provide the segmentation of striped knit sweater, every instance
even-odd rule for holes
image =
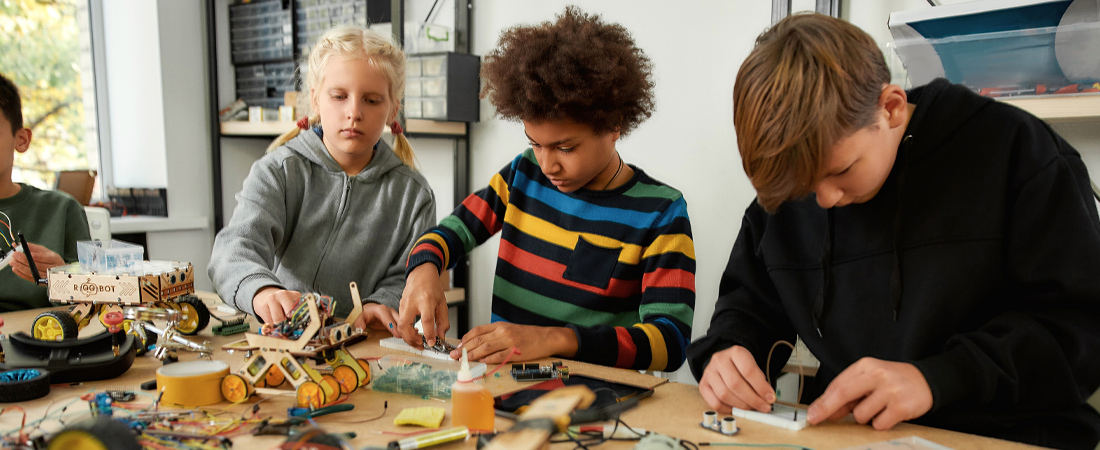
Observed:
[[[468,196],[453,213],[419,238],[408,258],[407,273],[424,262],[447,268],[498,231],[502,233],[493,291],[492,320],[539,326],[563,326],[573,329],[578,339],[577,360],[604,365],[643,370],[674,371],[683,363],[691,329],[695,296],[695,255],[686,203],[681,193],[636,169],[632,180],[610,191],[579,190],[572,193],[561,193],[542,173],[532,150],[528,149],[492,178],[488,187]]]

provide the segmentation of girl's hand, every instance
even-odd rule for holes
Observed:
[[[273,324],[283,322],[300,299],[301,293],[297,291],[284,290],[278,287],[272,286],[262,288],[258,291],[253,300],[253,308],[255,313],[264,323]]]
[[[372,303],[364,303],[362,313],[356,320],[353,326],[360,329],[370,329],[388,331],[395,337],[401,338],[401,334],[396,325],[398,317],[397,311],[382,304],[370,302]]]

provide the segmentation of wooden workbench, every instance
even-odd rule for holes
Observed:
[[[901,423],[890,431],[876,431],[867,426],[853,423],[830,423],[797,431],[787,431],[743,419],[737,420],[742,431],[732,438],[699,427],[703,411],[709,409],[699,394],[697,386],[672,382],[637,372],[569,361],[565,361],[571,373],[655,389],[653,396],[640,402],[638,407],[623,414],[622,420],[629,425],[695,442],[777,443],[802,445],[814,449],[841,448],[915,436],[952,448],[1028,448],[1024,445],[989,438]],[[373,391],[369,385],[352,393],[346,401],[356,405],[353,411],[315,418],[316,423],[330,432],[354,432],[358,435],[350,442],[357,448],[365,446],[383,446],[402,437],[391,433],[407,433],[419,430],[415,427],[393,425],[393,419],[404,408],[429,406],[449,409],[442,426],[450,426],[449,401]],[[87,410],[87,402],[77,399],[82,395],[107,389],[125,389],[139,391],[140,383],[154,379],[161,362],[149,355],[138,357],[131,369],[118,378],[74,386],[54,384],[48,397],[20,404],[27,412],[27,421],[39,419],[49,410],[54,416],[62,405],[71,404],[66,411],[67,421],[79,420],[75,412]],[[288,395],[255,395],[240,405],[224,403],[205,408],[212,413],[239,417],[258,404],[259,416],[285,420],[287,408],[295,405],[293,391],[287,390]],[[369,338],[348,348],[354,357],[373,358],[403,352],[381,347],[378,342],[389,335],[371,330]],[[234,449],[273,449],[286,441],[284,436],[255,436],[246,433],[231,437]],[[32,321],[43,309],[2,314],[5,323],[3,333],[29,332]],[[486,385],[494,395],[516,391],[530,385],[515,382],[503,368],[500,377],[487,377]],[[232,373],[241,368],[246,356],[241,351],[230,354],[218,350],[212,358],[228,362]],[[198,335],[214,347],[243,338],[243,334],[226,337],[211,335],[209,327]],[[18,429],[21,418],[17,413],[0,414],[0,433]],[[635,441],[610,441],[597,448],[633,448]],[[227,314],[215,309],[216,295],[201,295],[215,315],[223,316]],[[474,448],[474,441],[450,443],[437,448]],[[41,424],[42,430],[49,432],[60,430],[62,426],[55,420]],[[101,331],[103,327],[94,322],[80,334],[84,336]],[[497,429],[505,429],[511,425],[510,421],[497,418]],[[180,352],[180,361],[197,359],[194,354]],[[362,420],[382,415],[384,402],[388,404],[384,417],[368,422]],[[561,448],[570,448],[574,444],[561,444]],[[372,364],[376,377],[378,366]],[[173,405],[161,405],[162,410]],[[211,326],[219,323],[212,319]]]

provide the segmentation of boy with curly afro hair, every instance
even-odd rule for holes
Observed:
[[[683,363],[692,323],[695,294],[695,258],[686,203],[681,192],[656,180],[637,167],[624,162],[616,148],[617,140],[649,117],[654,109],[652,63],[623,27],[568,6],[555,22],[506,29],[496,49],[486,55],[482,70],[486,96],[503,119],[522,122],[530,146],[492,178],[487,187],[467,197],[453,213],[419,238],[407,261],[407,283],[400,306],[400,331],[410,345],[422,345],[412,327],[416,315],[423,317],[425,338],[431,343],[449,328],[444,294],[438,283],[439,273],[498,232],[502,233],[493,292],[492,323],[473,328],[461,340],[471,359],[500,364],[515,348],[516,361],[558,356],[610,366],[644,370],[674,371]]]

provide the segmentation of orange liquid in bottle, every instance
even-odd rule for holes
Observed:
[[[488,389],[479,383],[458,381],[452,385],[452,406],[451,417],[453,426],[465,426],[471,430],[481,430],[490,431],[494,430],[495,416],[493,405],[493,398]]]

